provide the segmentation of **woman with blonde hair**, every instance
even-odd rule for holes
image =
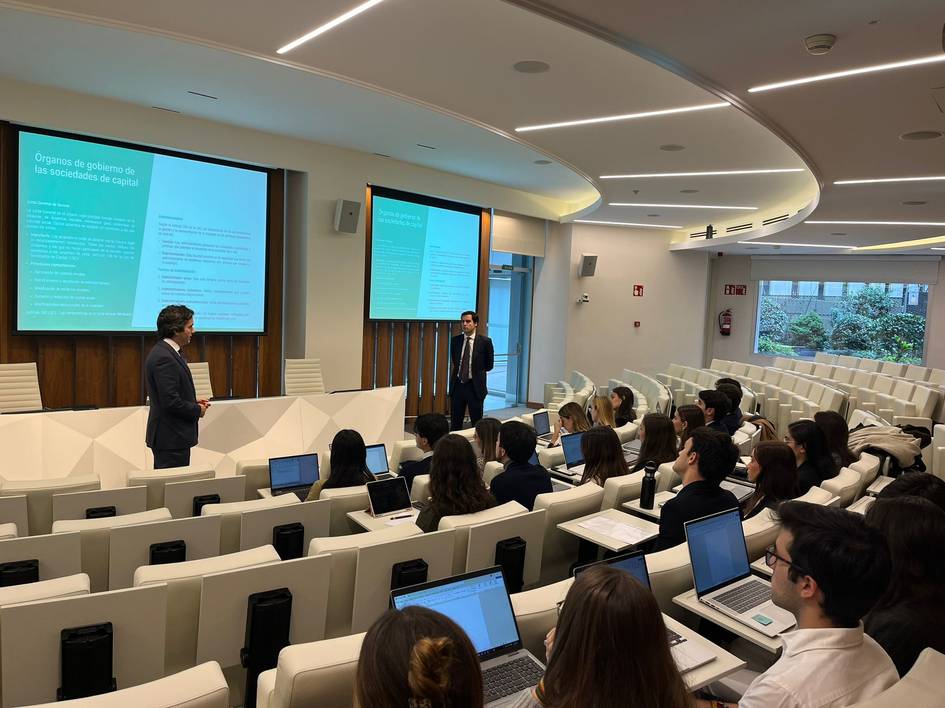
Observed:
[[[591,419],[594,425],[601,426],[616,427],[614,413],[614,408],[609,395],[595,395],[592,400],[590,409],[591,413]]]
[[[558,412],[559,420],[555,433],[549,445],[550,446],[557,444],[561,435],[579,432],[583,432],[589,430],[591,426],[581,406],[574,402],[569,402],[560,407]]]

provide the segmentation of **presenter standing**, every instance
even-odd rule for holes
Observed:
[[[463,429],[464,415],[468,406],[471,425],[475,425],[482,417],[484,400],[487,394],[487,383],[486,372],[491,371],[494,365],[494,353],[492,340],[486,336],[477,334],[479,319],[474,311],[464,311],[461,316],[462,333],[451,338],[451,370],[449,382],[449,394],[451,398],[451,430]]]
[[[155,469],[186,466],[190,464],[190,448],[197,444],[199,418],[203,417],[210,405],[209,401],[197,398],[191,372],[180,349],[189,344],[194,333],[194,312],[184,305],[171,305],[162,309],[157,318],[158,335],[163,339],[155,344],[145,360],[145,373],[149,404],[149,412],[146,431],[146,444],[152,449]]]

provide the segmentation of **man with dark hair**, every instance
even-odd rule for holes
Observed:
[[[663,504],[660,514],[659,535],[653,550],[659,551],[675,546],[685,541],[684,523],[688,521],[721,511],[739,507],[738,502],[732,492],[720,488],[721,481],[733,471],[738,458],[738,451],[728,434],[703,426],[693,430],[672,466],[674,472],[682,478],[683,488],[671,499]]]
[[[487,394],[487,372],[492,370],[494,365],[494,352],[492,340],[484,335],[477,334],[479,318],[476,312],[466,311],[461,314],[462,333],[453,337],[450,344],[451,362],[448,391],[451,398],[451,430],[461,430],[464,426],[464,416],[468,406],[470,422],[473,426],[482,418],[484,401]]]
[[[729,435],[733,435],[742,426],[742,412],[740,409],[740,405],[742,398],[742,391],[740,387],[726,383],[716,383],[716,390],[724,394],[729,400],[730,408],[730,412],[721,418],[721,422],[725,427]]]
[[[729,413],[731,404],[729,398],[723,393],[713,389],[700,391],[696,403],[703,411],[707,427],[731,435],[723,421],[724,417]]]
[[[190,448],[197,444],[199,418],[203,417],[210,405],[209,400],[197,399],[191,372],[180,350],[189,343],[194,333],[194,312],[183,305],[171,305],[162,309],[157,318],[157,331],[162,339],[153,346],[145,361],[145,377],[149,403],[149,411],[146,432],[146,444],[153,451],[155,469],[186,466],[190,464]]]
[[[927,499],[945,511],[945,481],[932,474],[924,472],[910,472],[902,474],[887,486],[876,496],[880,499],[884,499],[905,496],[915,496]]]
[[[528,462],[536,450],[537,440],[535,430],[520,421],[508,421],[500,426],[496,447],[496,457],[505,467],[504,471],[495,477],[491,482],[490,489],[499,505],[515,500],[531,511],[534,505],[535,497],[539,494],[553,491],[550,475],[540,464],[533,465]]]
[[[449,423],[444,415],[437,413],[426,413],[418,416],[415,421],[414,426],[416,444],[423,454],[420,460],[406,461],[400,464],[398,474],[407,481],[408,489],[412,487],[415,476],[429,474],[434,445],[449,432]]]

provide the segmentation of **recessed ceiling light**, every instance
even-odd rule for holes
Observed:
[[[891,242],[883,244],[879,244],[870,246],[858,247],[857,250],[865,251],[870,250],[886,250],[910,248],[919,248],[945,242],[945,236],[934,237],[897,242]]]
[[[818,244],[794,243],[776,242],[758,242],[754,245],[778,247],[789,247],[812,248],[842,249],[849,250],[857,247],[853,246]],[[739,244],[751,244],[756,243],[751,241],[738,241]]]
[[[827,225],[853,225],[876,226],[908,226],[931,227],[941,227],[945,226],[945,222],[898,221],[865,221],[843,220],[806,220],[804,224]]]
[[[916,131],[904,133],[899,136],[901,140],[908,141],[920,141],[931,140],[943,137],[944,133],[942,131],[932,130],[930,131]]]
[[[552,164],[552,160],[542,159],[537,159],[539,160],[534,160],[533,163],[537,165],[548,165]]]
[[[515,63],[512,68],[516,71],[528,74],[534,74],[547,72],[551,68],[549,64],[543,61],[531,60],[526,60]]]
[[[647,173],[616,175],[601,175],[600,179],[620,179],[643,178],[676,177],[732,176],[737,175],[770,174],[803,172],[804,168],[779,168],[777,169],[762,169],[740,170],[716,171],[694,172]]]
[[[728,101],[684,107],[601,117],[519,127],[515,128],[515,132],[525,132],[556,128],[577,126],[638,119],[696,111],[701,111],[731,106]]]
[[[679,191],[681,192],[679,193],[686,194],[694,194],[699,192],[699,190],[695,189],[684,189]]]
[[[277,54],[284,54],[349,20],[383,2],[383,0],[367,0],[367,2],[362,3],[332,20],[324,24],[319,26],[302,36],[285,45],[277,50]]]
[[[759,207],[745,206],[707,205],[683,204],[668,204],[646,203],[632,203],[612,202],[609,206],[642,207],[669,208],[694,209],[709,209],[732,210],[757,210]]]
[[[908,200],[906,201],[902,201],[901,204],[907,206],[918,206],[927,204],[927,201],[921,200]]]
[[[685,146],[677,144],[665,144],[659,146],[659,149],[663,151],[673,152],[685,150]]]
[[[834,181],[834,185],[852,185],[857,184],[880,183],[912,182],[931,181],[945,181],[945,175],[938,175],[936,176],[900,177],[892,178],[879,178],[867,179],[845,180]]]
[[[917,66],[945,61],[945,54],[937,54],[930,56],[856,68],[842,71],[826,73],[753,87],[748,89],[748,93],[756,93],[794,86],[857,75]]]
[[[669,225],[661,225],[625,222],[577,219],[574,223],[621,226],[648,228],[669,229],[681,229],[681,226]]]

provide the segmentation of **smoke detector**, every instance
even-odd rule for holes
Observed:
[[[824,33],[808,36],[804,40],[807,51],[812,55],[823,55],[829,52],[834,46],[837,39],[836,35]]]

